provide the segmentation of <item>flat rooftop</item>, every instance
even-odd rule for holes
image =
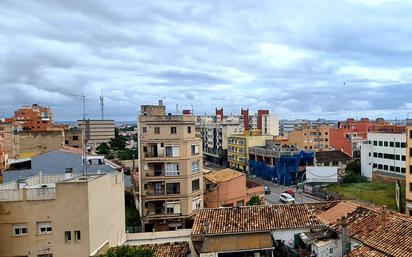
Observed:
[[[240,177],[244,175],[244,173],[236,171],[232,169],[228,168],[225,169],[211,172],[203,176],[207,179],[212,182],[216,184],[216,183],[228,181],[233,179],[236,178]]]

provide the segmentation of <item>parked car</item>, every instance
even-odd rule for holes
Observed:
[[[285,203],[294,203],[295,201],[294,197],[289,194],[285,193],[281,193],[283,194],[280,194],[280,202]]]
[[[288,189],[286,190],[282,193],[286,193],[292,196],[293,197],[295,197],[295,191],[291,189]]]
[[[270,188],[267,186],[265,186],[264,189],[264,193],[266,194],[270,194],[271,192]]]

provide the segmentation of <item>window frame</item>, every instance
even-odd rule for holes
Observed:
[[[52,234],[53,230],[52,226],[52,222],[47,221],[45,222],[37,222],[37,234],[40,235],[45,235]],[[42,229],[45,229],[43,232]]]
[[[12,235],[15,236],[27,236],[28,234],[28,232],[27,223],[16,223],[12,224]],[[16,231],[17,230],[20,232],[16,233]]]

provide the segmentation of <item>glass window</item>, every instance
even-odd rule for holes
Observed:
[[[394,166],[390,166],[390,171],[394,172],[395,171],[395,167]]]
[[[13,235],[18,236],[27,235],[27,224],[19,223],[21,224],[12,224],[13,234]]]
[[[406,161],[406,156],[404,155],[402,155],[401,158],[402,161]]]
[[[383,165],[382,164],[378,164],[378,169],[382,170],[383,169]]]
[[[400,148],[400,142],[396,142],[395,144],[396,148]]]
[[[200,170],[200,168],[199,161],[194,161],[196,162],[192,162],[192,172],[195,173],[199,172]]]
[[[171,134],[176,134],[177,132],[177,128],[175,127],[171,127],[170,132],[171,130]]]
[[[400,155],[396,155],[396,160],[400,160]]]
[[[401,148],[406,148],[406,143],[402,142],[404,143],[401,143]]]
[[[192,192],[199,190],[200,186],[200,180],[198,179],[194,180],[192,182]]]
[[[377,140],[373,141],[373,145],[376,146],[377,146],[377,141],[375,141]]]
[[[166,146],[166,157],[179,157],[180,155],[180,150],[179,146]]]
[[[388,169],[388,165],[384,165],[383,169],[387,171]]]
[[[383,158],[383,154],[382,153],[378,153],[378,158]]]
[[[143,127],[142,130],[143,133],[147,133],[147,127]]]
[[[390,147],[394,147],[394,142],[390,142]]]
[[[190,126],[187,127],[187,131],[190,135],[191,133],[191,131],[192,127]]]
[[[201,197],[199,196],[193,199],[192,200],[192,210],[200,209],[201,207]]]
[[[37,224],[38,234],[48,234],[52,233],[52,226],[51,222],[38,222]]]
[[[377,151],[376,153],[375,151],[373,154],[374,157],[377,157],[378,155]]]
[[[81,231],[77,230],[75,230],[74,233],[75,241],[80,241],[81,239]]]
[[[154,134],[160,134],[160,127],[154,127]]]
[[[180,202],[166,202],[166,213],[169,214],[179,214],[181,213]]]
[[[65,231],[65,241],[67,242],[71,241],[71,231]]]
[[[406,168],[401,168],[401,173],[405,174],[406,172]]]
[[[180,175],[179,166],[177,163],[167,163],[166,166],[166,176],[176,176]]]
[[[383,141],[379,141],[379,146],[383,146]]]
[[[72,140],[75,141],[79,140],[79,137],[78,136],[74,136],[73,135]]]
[[[196,155],[199,154],[199,145],[191,145],[191,149],[192,155]]]
[[[167,194],[180,194],[180,183],[167,183],[166,186],[167,192],[166,190]]]
[[[388,147],[388,141],[384,141],[384,146],[387,147]]]

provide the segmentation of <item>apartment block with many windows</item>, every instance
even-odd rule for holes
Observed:
[[[163,104],[161,100],[158,105],[142,105],[139,120],[139,155],[140,159],[139,168],[139,208],[145,231],[158,231],[173,230],[177,228],[186,228],[191,227],[195,210],[203,206],[203,179],[201,138],[195,138],[195,117],[191,115],[167,115]]]
[[[98,256],[99,252],[110,247],[122,244],[126,240],[125,227],[124,184],[122,173],[112,173],[110,174],[99,174],[84,176],[78,176],[69,174],[57,175],[39,175],[6,183],[0,185],[0,256],[24,256],[28,257],[75,256],[83,257],[90,256]]]
[[[391,174],[396,174],[404,176],[406,172],[406,137],[404,133],[392,133],[375,132],[367,134],[368,140],[361,145],[361,161],[362,175],[371,180],[374,172],[381,172]]]
[[[329,135],[329,131],[330,127],[329,125],[317,124],[305,123],[296,128],[291,132],[290,132],[288,141],[290,145],[294,145],[302,149],[307,149],[317,151],[317,150],[321,151],[330,150]]]

